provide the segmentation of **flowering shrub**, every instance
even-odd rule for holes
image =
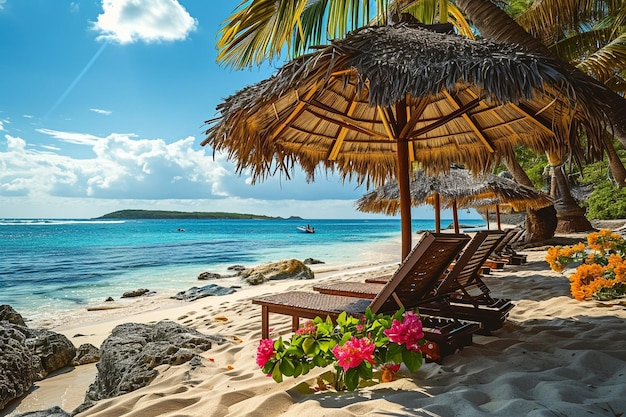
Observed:
[[[621,236],[606,229],[588,235],[587,244],[582,243],[569,247],[556,246],[549,249],[546,258],[552,269],[561,273],[568,265],[577,262],[582,262],[570,277],[571,289],[572,296],[579,301],[592,299],[609,300],[626,295],[626,240]]]
[[[318,318],[307,322],[295,332],[290,340],[276,339],[262,339],[257,350],[257,365],[277,382],[281,382],[284,376],[296,377],[309,372],[312,368],[333,365],[335,369],[334,380],[328,382],[332,384],[336,390],[353,390],[357,388],[361,380],[374,380],[374,368],[379,367],[381,381],[387,382],[394,379],[395,374],[403,362],[411,372],[418,370],[423,361],[422,353],[426,351],[422,324],[419,318],[414,312],[401,310],[392,316],[379,314],[375,315],[368,309],[362,318],[350,317],[344,312],[339,315],[335,325],[329,318],[325,320]]]

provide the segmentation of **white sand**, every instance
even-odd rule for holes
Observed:
[[[256,295],[293,289],[310,289],[314,283],[344,279],[357,280],[393,272],[398,261],[345,271],[326,271],[320,266],[313,281],[274,282],[255,287],[247,287],[231,295],[205,298],[191,303],[146,299],[143,305],[85,315],[82,321],[52,329],[67,336],[77,345],[88,342],[99,346],[115,325],[127,322],[152,322],[169,319],[206,333],[223,335],[230,340],[202,354],[204,365],[192,370],[188,364],[158,367],[159,375],[149,386],[116,398],[102,401],[80,416],[191,416],[377,416],[617,416],[626,411],[626,303],[578,302],[570,297],[568,280],[562,275],[550,271],[544,259],[545,249],[524,251],[530,260],[523,266],[509,266],[484,278],[494,296],[511,298],[516,305],[504,327],[490,336],[474,336],[474,344],[445,359],[442,364],[428,363],[414,374],[403,373],[398,380],[351,392],[329,392],[309,393],[306,388],[322,370],[315,369],[311,374],[277,384],[255,365],[256,349],[260,335],[260,306],[250,304],[250,298]],[[84,392],[95,375],[95,366],[87,365],[37,383],[38,389],[26,397],[8,415],[58,405],[69,411],[82,402]],[[274,336],[290,334],[290,317],[272,314],[270,321]],[[105,320],[94,320],[104,314]]]

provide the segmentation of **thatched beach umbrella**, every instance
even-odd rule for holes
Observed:
[[[378,186],[394,177],[399,180],[402,230],[402,257],[406,256],[411,248],[409,173],[414,162],[430,173],[449,171],[450,163],[461,163],[476,172],[485,169],[500,155],[510,153],[514,144],[523,143],[536,151],[563,147],[553,130],[563,128],[561,122],[573,116],[575,109],[588,116],[586,120],[599,129],[602,119],[601,106],[587,91],[587,85],[561,70],[561,66],[552,58],[531,54],[516,46],[467,39],[459,36],[436,33],[403,24],[362,28],[313,53],[299,57],[282,67],[273,77],[246,88],[231,96],[218,106],[219,117],[208,121],[207,137],[202,144],[212,146],[215,151],[224,151],[237,162],[237,172],[250,172],[253,182],[278,172],[288,177],[298,163],[312,180],[318,167],[339,172],[342,179],[355,179],[357,183]],[[558,132],[558,137],[570,138],[566,129]]]
[[[448,173],[430,176],[422,170],[415,170],[409,187],[412,205],[417,206],[427,204],[435,206],[435,223],[436,231],[440,232],[440,207],[451,208],[454,219],[454,232],[459,233],[459,224],[457,212],[457,208],[481,207],[486,208],[495,207],[498,213],[500,204],[507,204],[517,211],[529,209],[539,209],[553,204],[551,198],[546,194],[533,188],[519,184],[509,179],[491,174],[474,175],[466,169],[453,168]],[[397,181],[392,181],[362,196],[356,203],[357,211],[383,213],[389,215],[396,215],[400,210],[400,191]]]

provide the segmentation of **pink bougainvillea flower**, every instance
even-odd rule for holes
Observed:
[[[384,331],[384,334],[388,337],[389,341],[401,345],[405,345],[408,350],[416,351],[420,351],[420,341],[424,336],[421,320],[419,318],[413,311],[408,311],[404,313],[402,322],[398,320],[394,319],[390,328]]]
[[[263,368],[268,361],[274,356],[274,341],[270,339],[261,339],[258,346],[257,351],[257,357],[256,362],[259,367]]]
[[[342,346],[336,345],[332,350],[333,354],[337,357],[337,364],[347,371],[348,369],[358,367],[363,361],[367,361],[374,365],[375,363],[373,353],[376,347],[372,341],[366,338],[359,339],[353,336]]]

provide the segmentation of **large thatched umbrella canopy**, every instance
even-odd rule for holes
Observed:
[[[212,146],[215,151],[224,151],[237,162],[238,172],[251,172],[253,182],[279,171],[288,177],[297,163],[312,179],[318,167],[339,171],[342,178],[379,186],[393,177],[398,178],[401,192],[402,240],[403,257],[411,249],[410,206],[408,187],[410,166],[414,161],[430,173],[448,171],[451,163],[460,163],[475,171],[481,171],[496,159],[496,155],[510,152],[514,144],[523,143],[535,150],[554,149],[564,144],[553,131],[562,139],[570,136],[563,123],[578,109],[594,127],[601,124],[600,103],[596,103],[583,80],[576,84],[554,59],[529,53],[516,46],[437,33],[403,24],[382,27],[368,27],[355,31],[312,54],[301,56],[282,67],[273,77],[246,88],[231,96],[218,106],[219,117],[208,121],[207,137],[202,144]]]
[[[452,208],[455,229],[458,233],[458,218],[456,214],[457,207],[495,207],[501,204],[507,204],[517,211],[532,209],[536,210],[553,204],[551,198],[546,194],[533,188],[519,184],[509,179],[491,174],[474,175],[466,169],[455,168],[444,174],[429,176],[422,170],[416,170],[410,183],[410,191],[412,206],[418,206],[428,204],[436,206],[436,230],[439,231],[439,203],[443,207]],[[362,196],[356,203],[357,211],[383,213],[389,215],[396,215],[400,210],[400,195],[397,181],[391,181]]]

